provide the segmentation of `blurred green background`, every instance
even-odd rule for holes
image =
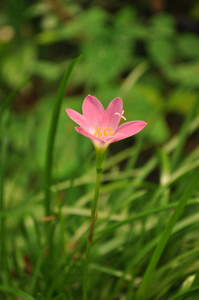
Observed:
[[[0,86],[1,104],[5,101],[8,93],[26,81],[15,96],[11,105],[12,111],[12,121],[9,128],[12,138],[10,147],[11,153],[10,161],[12,173],[22,167],[20,159],[32,169],[32,177],[38,180],[38,170],[42,168],[43,158],[45,154],[46,132],[49,122],[49,117],[61,77],[71,60],[81,54],[83,58],[78,64],[73,72],[67,94],[67,98],[64,102],[60,120],[60,127],[56,144],[59,159],[57,167],[57,176],[64,176],[79,163],[76,156],[79,148],[77,141],[77,135],[73,130],[73,124],[65,114],[64,108],[70,107],[81,112],[81,105],[84,97],[89,94],[94,95],[106,106],[114,98],[118,96],[123,98],[126,120],[142,119],[149,124],[143,133],[147,142],[153,145],[164,143],[179,127],[183,118],[190,110],[197,98],[197,89],[199,85],[199,37],[199,4],[194,1],[166,1],[162,0],[138,1],[79,1],[49,0],[43,1],[7,0],[1,2],[0,27]],[[88,141],[81,139],[82,153],[90,146]],[[68,163],[64,163],[67,157],[71,157]]]
[[[172,201],[177,201],[178,196],[189,179],[190,162],[196,162],[197,167],[198,149],[199,75],[199,2],[192,0],[153,0],[125,1],[53,0],[34,1],[28,0],[3,0],[0,4],[0,149],[1,176],[4,180],[0,191],[4,198],[3,209],[8,215],[6,227],[8,239],[17,237],[6,246],[8,257],[13,256],[13,261],[1,279],[4,284],[13,281],[14,286],[22,288],[25,282],[25,289],[35,295],[39,291],[45,291],[44,284],[38,284],[18,275],[24,267],[27,273],[32,275],[31,265],[38,255],[36,248],[37,238],[29,232],[29,216],[41,242],[43,237],[37,231],[44,213],[42,206],[42,190],[48,131],[53,107],[61,80],[72,59],[82,55],[82,59],[75,65],[61,108],[54,152],[53,173],[53,183],[57,185],[59,199],[63,206],[68,205],[77,208],[89,208],[93,190],[95,157],[93,145],[88,139],[79,135],[74,129],[75,124],[66,115],[65,108],[71,108],[81,112],[82,100],[89,94],[96,96],[106,107],[111,100],[117,97],[122,97],[124,105],[124,114],[128,121],[141,119],[149,124],[138,136],[110,145],[108,151],[104,182],[116,207],[112,210],[104,198],[100,205],[101,209],[107,206],[114,214],[121,206],[117,193],[119,180],[138,175],[133,192],[143,187],[154,196],[161,184],[168,180],[169,172],[177,172],[179,166],[185,167],[181,169],[184,181],[178,181],[176,186],[171,182]],[[71,243],[75,234],[81,239],[79,231],[84,217],[90,214],[81,210],[71,212],[70,221],[64,226],[71,226],[67,236]],[[127,202],[127,210],[122,206],[122,212],[131,213],[131,201],[128,197],[133,191],[128,182],[119,188],[124,189],[122,196]],[[155,207],[157,198],[153,196],[150,202],[144,202],[145,208]],[[67,299],[78,299],[79,291],[75,294],[71,291]],[[108,293],[100,298],[93,294],[93,299],[125,299],[107,297]],[[138,276],[146,266],[145,264],[137,269]],[[137,204],[135,210],[142,211],[142,204]],[[110,247],[111,251],[103,249],[101,253],[110,253],[114,247]],[[43,299],[51,299],[54,291]],[[134,167],[138,168],[138,172],[130,173]],[[32,238],[31,242],[25,239],[30,234]],[[116,185],[109,185],[112,180],[116,180]],[[78,281],[79,277],[74,276],[71,280]],[[89,226],[87,222],[81,235]],[[140,241],[140,248],[143,242],[146,237]],[[15,243],[18,252],[14,253]],[[28,249],[33,252],[27,256]],[[169,202],[162,200],[161,205]],[[165,225],[159,220],[160,227]],[[107,290],[111,290],[111,283]],[[149,159],[151,164],[146,165]],[[79,177],[80,183],[76,182]]]

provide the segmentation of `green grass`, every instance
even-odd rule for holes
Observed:
[[[3,0],[0,6],[0,134],[0,300],[81,300],[83,296],[83,281],[85,286],[85,299],[92,300],[199,300],[199,143],[199,112],[198,81],[199,40],[193,26],[199,18],[199,7],[196,1],[178,1],[174,6],[172,1],[167,1],[167,6],[156,8],[151,1],[133,1],[127,6],[126,1],[58,1]],[[129,120],[143,120],[149,124],[138,135],[110,145],[104,161],[93,240],[87,269],[85,256],[96,177],[95,150],[90,140],[78,134],[74,129],[75,123],[66,115],[65,108],[72,108],[80,113],[84,98],[89,94],[96,96],[106,107],[113,98],[122,97],[124,105],[124,116]],[[180,25],[177,10],[190,22]],[[83,53],[83,59],[73,59]]]
[[[185,152],[183,145],[198,131],[199,123],[196,108],[193,108],[177,134],[169,139],[156,151],[151,151],[150,146],[146,144],[144,136],[134,138],[131,146],[112,154],[114,146],[110,147],[105,160],[99,204],[99,213],[95,228],[94,237],[88,272],[88,299],[122,299],[185,299],[182,297],[195,297],[198,293],[197,275],[199,264],[198,256],[199,198],[198,182],[199,156],[199,148],[195,147],[193,151]],[[76,138],[74,145],[81,142],[90,159],[82,162],[77,173],[75,164],[67,174],[67,179],[62,175],[56,178],[56,155],[50,169],[53,175],[49,191],[48,199],[51,203],[51,212],[52,220],[43,222],[44,214],[47,199],[42,190],[42,184],[36,180],[32,188],[26,181],[34,171],[41,180],[39,173],[28,161],[31,153],[25,153],[22,169],[10,174],[11,166],[16,161],[8,146],[13,137],[7,118],[13,123],[8,106],[4,111],[2,120],[1,149],[1,275],[0,295],[2,299],[82,299],[82,282],[84,258],[89,227],[90,210],[95,182],[95,165],[92,144],[88,149],[84,145],[90,141],[70,130],[70,125],[66,118],[68,133],[66,147],[70,147],[72,136]],[[46,239],[46,224],[50,225],[50,239]],[[68,157],[65,157],[66,170]],[[148,152],[152,153],[146,158]]]
[[[197,141],[197,134],[199,126],[198,107],[197,101],[183,121],[176,135],[172,135],[161,144],[152,146],[144,133],[130,139],[127,147],[118,149],[122,142],[113,145],[108,149],[104,164],[98,207],[98,217],[95,227],[94,236],[88,271],[88,299],[96,300],[169,299],[197,299],[199,289],[198,285],[199,251],[198,239],[199,219],[199,149],[197,145],[187,151],[186,146],[190,140]],[[67,299],[71,300],[82,299],[83,270],[90,217],[90,209],[94,194],[95,178],[95,162],[94,149],[89,140],[77,134],[72,123],[63,112],[65,107],[75,107],[79,109],[83,99],[74,100],[66,98],[61,103],[71,69],[65,75],[57,97],[56,107],[50,107],[45,99],[33,116],[26,119],[26,129],[21,133],[23,115],[15,116],[9,107],[13,93],[2,108],[1,129],[1,162],[0,166],[1,192],[1,250],[0,299],[21,299],[34,300]],[[50,131],[48,146],[46,146],[46,138],[49,127]],[[153,120],[149,118],[148,131],[150,131]],[[37,121],[45,115],[44,124]],[[163,106],[164,114],[168,114],[167,108]],[[51,122],[49,116],[54,114]]]

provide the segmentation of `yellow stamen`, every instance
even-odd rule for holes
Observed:
[[[111,129],[112,128],[108,127],[104,130],[104,136],[113,136],[113,132],[112,134]]]
[[[98,137],[98,133],[99,133],[100,137],[99,135],[99,138],[102,138],[102,134],[100,130],[103,128],[99,127],[98,126],[98,130],[94,133],[94,136]]]
[[[111,129],[112,128],[108,127],[106,128],[105,128],[104,132],[104,136],[113,136],[113,132],[112,134]],[[103,128],[99,127],[98,128],[98,129],[94,134],[95,137],[102,138],[103,136],[101,130]]]

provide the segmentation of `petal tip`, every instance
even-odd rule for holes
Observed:
[[[68,115],[69,115],[70,112],[74,110],[71,110],[73,109],[67,108],[65,110]]]
[[[123,102],[121,98],[119,97],[117,97],[112,100],[114,102],[118,102],[122,103],[123,106]]]

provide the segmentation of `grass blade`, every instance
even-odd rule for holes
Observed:
[[[56,97],[54,107],[53,109],[50,127],[49,132],[47,145],[47,149],[45,165],[44,178],[45,200],[45,213],[48,217],[51,213],[50,191],[51,181],[51,177],[52,161],[54,144],[56,133],[59,116],[60,109],[62,100],[66,90],[70,76],[74,67],[76,63],[80,60],[81,56],[78,57],[72,61],[64,75],[58,90],[57,99]]]
[[[0,285],[0,291],[1,291],[15,295],[20,297],[25,300],[36,300],[33,297],[26,293],[22,291],[15,288],[13,288],[8,286]]]
[[[53,153],[54,147],[57,128],[59,116],[62,100],[66,91],[67,86],[73,69],[75,65],[79,60],[82,56],[79,56],[71,62],[63,77],[63,78],[59,87],[58,93],[56,97],[52,114],[50,126],[48,136],[46,156],[45,164],[44,169],[44,191],[45,199],[44,197],[45,213],[46,217],[51,215],[51,195],[50,188],[52,181],[52,173]],[[51,286],[53,280],[53,276],[49,270],[53,269],[53,236],[54,228],[51,222],[46,222],[45,226],[46,240],[46,247],[49,249],[45,264],[46,278],[46,283],[47,281],[46,288],[48,289],[49,286]]]
[[[180,200],[166,227],[154,252],[147,269],[145,273],[139,288],[137,292],[136,299],[137,300],[147,299],[147,296],[148,288],[150,284],[153,277],[153,273],[157,265],[163,251],[168,241],[174,227],[176,223],[184,209],[187,203],[187,202],[196,188],[199,182],[199,173],[198,171],[188,188],[183,195]]]

